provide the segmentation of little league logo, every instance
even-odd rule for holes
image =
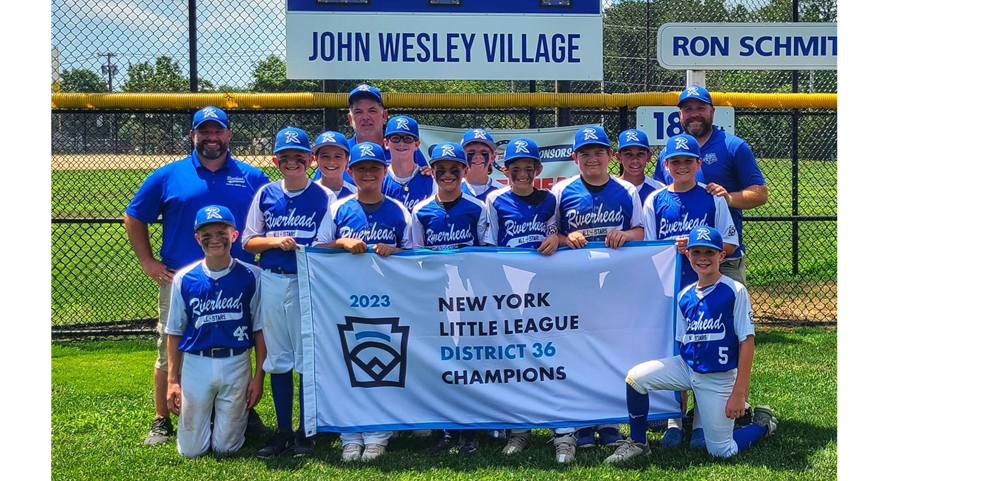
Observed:
[[[717,158],[716,154],[712,153],[708,153],[704,156],[703,161],[704,163],[710,165],[716,162]]]
[[[338,325],[343,354],[352,387],[368,388],[379,387],[405,387],[406,355],[409,326],[399,326],[399,318],[365,318],[345,316],[346,323]]]

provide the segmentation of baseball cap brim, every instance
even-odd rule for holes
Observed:
[[[195,225],[195,230],[196,230],[203,226],[213,224],[223,224],[231,226],[236,227],[234,223],[228,220],[220,219],[212,219]]]
[[[346,151],[346,154],[349,155],[350,151],[350,146],[335,142],[324,142],[326,143],[317,144],[312,147],[311,152],[317,154],[319,150],[323,147],[328,146],[334,146]]]
[[[663,160],[678,156],[686,156],[695,158],[700,159],[700,155],[697,155],[693,153],[680,151],[682,152],[676,152],[668,153],[663,156]]]
[[[285,150],[291,149],[302,150],[306,152],[312,152],[311,150],[306,147],[297,145],[285,145],[274,150],[274,154],[275,153]]]
[[[195,130],[201,125],[208,122],[212,122],[216,123],[223,128],[228,129],[229,127],[223,122],[215,118],[206,118],[192,124],[192,130]]]

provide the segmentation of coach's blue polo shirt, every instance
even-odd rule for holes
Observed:
[[[178,269],[205,257],[203,251],[194,237],[194,225],[197,212],[203,207],[214,204],[227,207],[235,218],[237,230],[241,233],[245,226],[248,209],[256,192],[269,182],[269,178],[259,169],[235,159],[230,153],[221,168],[213,172],[204,167],[195,152],[190,156],[170,163],[157,169],[147,177],[126,209],[128,215],[147,224],[154,223],[161,215],[163,227],[163,240],[159,257],[168,269]],[[254,264],[254,255],[243,251],[240,240],[232,243],[231,253],[233,257]]]

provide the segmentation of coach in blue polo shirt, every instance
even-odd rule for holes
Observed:
[[[175,271],[203,258],[203,251],[193,236],[196,214],[202,207],[214,204],[226,207],[233,213],[239,233],[243,230],[249,206],[257,190],[269,182],[269,178],[259,169],[235,159],[228,150],[231,133],[228,116],[219,108],[208,106],[194,113],[190,135],[195,148],[191,155],[158,168],[147,177],[126,209],[124,224],[129,240],[145,274],[153,278],[160,285],[158,308],[159,353],[154,370],[154,396],[156,416],[145,442],[149,444],[165,443],[173,431],[166,399],[167,387],[167,343],[163,328],[168,317],[171,285]],[[148,225],[161,218],[163,230],[159,260],[152,252]],[[248,434],[263,434],[268,431],[253,410],[250,414]],[[243,251],[239,241],[231,246],[231,256],[254,265],[254,255]]]

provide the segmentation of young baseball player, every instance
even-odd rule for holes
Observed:
[[[267,355],[259,314],[260,274],[258,267],[231,257],[231,248],[238,236],[233,215],[227,207],[212,205],[199,210],[195,219],[195,238],[204,252],[204,259],[176,271],[172,285],[171,307],[165,329],[168,339],[168,374],[167,403],[171,412],[179,416],[177,446],[179,453],[189,458],[197,457],[212,449],[217,453],[236,451],[244,444],[249,409],[257,404],[262,394],[264,373],[262,367]],[[256,365],[253,373],[250,351],[256,347]]]
[[[488,228],[482,242],[486,245],[534,249],[545,255],[552,255],[560,244],[556,232],[556,221],[555,217],[556,199],[551,193],[534,187],[534,181],[543,169],[536,143],[530,139],[522,137],[510,140],[505,155],[503,171],[509,180],[509,185],[491,192],[486,199],[485,206]],[[510,455],[522,452],[532,441],[531,429],[512,429],[502,453]]]
[[[482,202],[486,200],[487,195],[502,187],[489,176],[493,171],[493,163],[495,159],[496,145],[490,133],[481,128],[466,130],[462,138],[461,145],[466,154],[466,158],[469,165],[468,171],[462,187],[463,192],[472,195]]]
[[[724,251],[727,256],[735,251],[738,239],[725,199],[708,193],[703,184],[697,182],[695,177],[701,164],[699,146],[693,138],[683,133],[669,138],[661,159],[674,182],[664,189],[653,192],[644,203],[645,240],[675,239],[678,247],[682,252],[687,242],[687,235],[694,229],[701,226],[714,227],[723,233]],[[683,423],[681,419],[669,419],[665,422],[666,430],[660,444],[665,447],[676,447],[683,438]],[[697,281],[697,277],[687,257],[682,256],[679,286],[683,288]],[[699,431],[701,418],[694,421],[696,435],[700,436],[703,432]],[[686,393],[682,393],[682,408],[686,410],[687,398]],[[704,447],[703,436],[700,447]]]
[[[612,151],[608,137],[604,130],[596,125],[579,128],[575,135],[572,155],[580,170],[580,174],[564,180],[554,185],[551,191],[557,200],[556,207],[557,234],[560,246],[568,246],[573,249],[583,247],[590,241],[603,241],[607,247],[617,249],[629,240],[642,240],[644,235],[643,229],[642,210],[638,193],[633,185],[608,174],[608,165],[612,157]],[[558,462],[573,462],[576,448],[594,447],[596,432],[603,445],[615,445],[623,440],[618,433],[618,424],[574,428],[558,428],[553,431]]]
[[[384,194],[401,202],[410,213],[415,204],[436,194],[436,183],[431,176],[420,175],[418,166],[415,162],[414,153],[418,150],[420,145],[418,125],[414,119],[406,116],[396,116],[389,119],[386,126],[384,145],[390,154],[390,160],[387,175],[384,179],[382,189]]]
[[[354,254],[361,254],[367,251],[367,246],[372,244],[374,253],[385,257],[403,249],[411,249],[411,215],[399,201],[385,195],[381,190],[387,170],[387,165],[382,147],[365,141],[351,148],[348,171],[358,187],[357,194],[333,202],[321,222],[315,242],[317,246],[346,249]],[[343,461],[369,461],[377,458],[383,454],[392,432],[388,431],[342,433]]]
[[[320,177],[320,183],[334,193],[337,199],[353,194],[357,191],[355,184],[344,180],[344,175],[348,164],[350,147],[344,135],[335,131],[326,131],[317,137],[312,147],[312,153],[315,155],[318,173],[323,173]]]
[[[467,159],[461,145],[450,142],[443,142],[433,147],[429,161],[437,186],[437,194],[416,204],[412,212],[412,243],[414,248],[425,248],[433,250],[450,250],[480,245],[486,229],[486,217],[483,202],[460,190],[467,171]],[[428,450],[432,454],[448,451],[453,444],[454,437],[459,439],[458,455],[471,456],[477,453],[479,445],[475,429],[439,431],[437,442]]]
[[[263,367],[270,374],[272,392],[279,431],[256,453],[259,458],[270,458],[293,447],[295,456],[304,456],[313,449],[313,440],[304,435],[303,377],[299,391],[300,420],[296,438],[292,426],[294,380],[293,371],[300,373],[303,363],[303,349],[301,335],[301,319],[295,247],[309,245],[316,235],[318,224],[336,195],[320,184],[311,181],[306,174],[313,157],[306,133],[299,128],[287,127],[276,134],[273,161],[284,178],[265,185],[257,192],[249,209],[242,245],[247,252],[259,254],[262,287],[261,310],[264,337],[268,347],[268,355]]]
[[[639,194],[641,204],[653,192],[664,187],[664,184],[645,175],[645,169],[650,157],[651,153],[647,135],[643,131],[636,129],[629,129],[621,133],[618,140],[619,146],[614,156],[621,166],[621,173],[620,178],[632,184]]]
[[[707,451],[714,456],[729,458],[759,439],[774,433],[777,421],[768,406],[756,406],[753,410],[753,424],[734,430],[734,421],[745,413],[754,353],[754,331],[749,294],[743,285],[719,272],[719,265],[725,255],[721,234],[713,227],[701,226],[692,231],[685,252],[698,276],[696,283],[683,289],[678,296],[676,340],[680,343],[680,355],[646,362],[631,368],[626,377],[626,395],[630,426],[630,437],[604,462],[615,463],[651,453],[646,441],[646,419],[649,409],[648,392],[658,390],[682,391],[693,390],[696,401],[696,412],[702,419]]]

